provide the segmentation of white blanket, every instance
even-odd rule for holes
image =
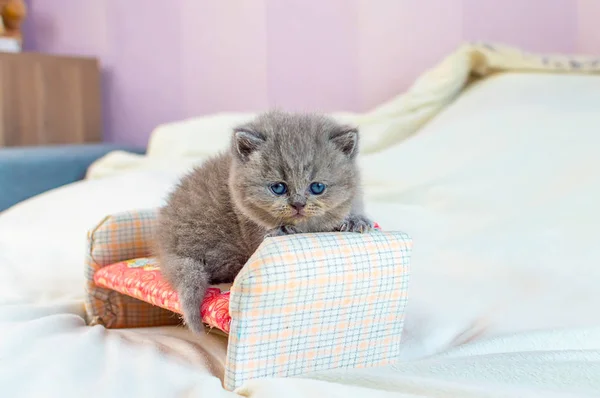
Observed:
[[[192,337],[187,331],[176,328],[160,328],[129,330],[106,330],[100,327],[87,327],[78,316],[65,314],[42,317],[38,315],[35,320],[10,324],[3,323],[0,329],[0,383],[3,397],[206,397],[223,398],[241,395],[251,397],[346,397],[367,398],[408,397],[540,397],[597,396],[600,388],[600,330],[592,329],[529,333],[472,343],[442,355],[385,368],[327,372],[307,378],[257,380],[249,382],[234,394],[223,390],[216,374],[222,372],[224,351],[219,344],[209,344],[217,336]]]
[[[405,362],[389,368],[339,371],[332,371],[307,378],[288,380],[276,379],[253,381],[237,391],[247,396],[278,397],[285,390],[285,395],[292,397],[306,397],[315,396],[380,398],[393,397],[438,397],[442,398],[461,397],[573,397],[598,396],[600,387],[600,329],[582,329],[565,331],[524,333],[491,340],[470,343],[441,355],[417,361]]]

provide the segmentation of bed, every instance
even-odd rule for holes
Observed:
[[[600,223],[600,158],[596,149],[600,147],[600,77],[585,74],[499,73],[472,84],[413,134],[388,147],[361,155],[368,213],[386,229],[407,231],[414,239],[410,296],[399,363],[378,369],[336,370],[295,378],[253,380],[232,393],[221,387],[226,341],[217,334],[194,336],[182,327],[112,330],[84,325],[82,260],[87,229],[107,213],[159,206],[182,172],[204,159],[199,153],[174,165],[167,161],[131,163],[125,154],[113,154],[111,160],[124,167],[98,167],[96,177],[39,195],[0,214],[0,386],[5,396],[122,396],[275,397],[282,396],[415,397],[594,396],[600,394],[600,275],[597,227]]]

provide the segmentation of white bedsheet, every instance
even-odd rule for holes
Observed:
[[[401,229],[414,236],[413,272],[401,363],[394,367],[323,373],[306,378],[252,381],[237,392],[249,396],[428,396],[432,397],[567,396],[600,395],[600,288],[600,247],[598,240],[600,189],[600,114],[600,77],[509,74],[489,78],[463,95],[416,135],[382,153],[362,157],[369,214],[386,229]],[[61,392],[63,396],[176,396],[225,396],[216,377],[224,342],[195,339],[179,328],[118,331],[84,327],[75,304],[69,306],[20,300],[21,307],[0,306],[0,388],[14,396],[37,396]],[[10,233],[3,234],[0,243],[11,246]],[[202,357],[202,349],[216,354]],[[0,280],[8,270],[4,266]]]
[[[364,159],[365,180],[368,184],[383,183],[379,188],[367,189],[369,209],[385,228],[402,228],[412,235],[415,242],[407,332],[417,337],[419,347],[415,355],[432,353],[476,335],[481,337],[527,330],[600,325],[600,289],[595,288],[600,281],[599,209],[600,195],[600,114],[600,77],[504,75],[483,81],[481,88],[468,92],[416,136],[380,155]]]

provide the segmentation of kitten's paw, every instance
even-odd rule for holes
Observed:
[[[272,237],[283,236],[292,234],[301,233],[295,226],[288,225],[284,225],[276,228],[268,232],[265,236],[265,238]]]
[[[365,233],[371,231],[373,228],[373,224],[370,220],[365,217],[361,215],[354,215],[350,214],[341,224],[337,230],[341,232],[352,232]]]

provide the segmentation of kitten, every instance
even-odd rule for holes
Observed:
[[[230,283],[266,236],[277,236],[295,233],[345,231],[362,233],[371,229],[373,223],[363,215],[359,173],[356,162],[359,135],[357,129],[340,125],[326,116],[294,114],[272,111],[259,116],[253,121],[234,130],[230,150],[207,161],[184,177],[169,197],[166,205],[160,210],[157,234],[157,251],[163,273],[178,293],[186,324],[196,333],[203,331],[200,313],[200,305],[209,284]]]

